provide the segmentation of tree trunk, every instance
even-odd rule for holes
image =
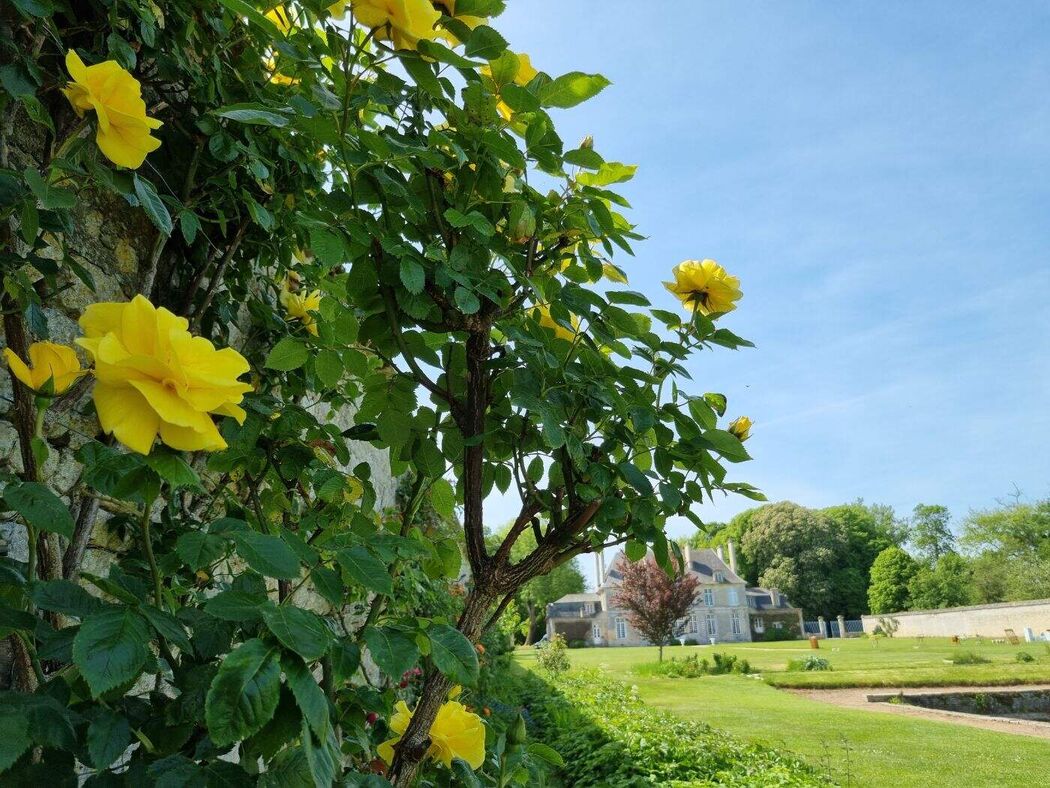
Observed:
[[[658,647],[658,662],[662,663],[663,651],[663,644],[661,643]]]
[[[531,601],[527,603],[528,617],[528,628],[525,643],[526,646],[530,645],[534,642],[536,618],[535,607],[534,603]]]
[[[410,722],[395,750],[395,755],[388,777],[394,788],[408,788],[414,784],[421,764],[430,745],[429,730],[453,683],[438,671],[432,670],[426,680]],[[464,611],[458,623],[458,629],[473,643],[480,636],[488,611],[496,601],[497,596],[481,590],[477,586],[469,593]]]

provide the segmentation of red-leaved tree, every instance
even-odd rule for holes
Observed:
[[[649,556],[636,562],[621,561],[622,582],[613,600],[615,605],[626,610],[628,622],[650,642],[659,647],[659,659],[662,663],[663,647],[682,634],[686,623],[684,619],[695,600],[698,592],[698,580],[694,575],[681,573],[681,565],[676,562],[674,576],[670,576]]]

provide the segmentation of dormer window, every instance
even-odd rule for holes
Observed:
[[[593,615],[595,611],[595,605],[592,601],[584,604],[583,608],[584,610],[584,614],[588,616]]]
[[[725,576],[724,572],[720,571],[716,571],[714,574],[714,578],[717,583],[721,583],[725,582]]]

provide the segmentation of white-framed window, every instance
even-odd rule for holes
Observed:
[[[765,631],[765,623],[763,617],[755,617],[751,620],[753,621],[753,626],[755,631],[760,633]]]
[[[715,582],[721,583],[725,581],[725,574],[721,571],[715,571],[714,576]]]
[[[740,616],[736,611],[731,614],[731,629],[733,634],[737,635],[741,634],[741,627]]]
[[[737,606],[739,603],[739,594],[738,590],[734,588],[730,588],[728,591],[728,604],[731,606]]]
[[[616,618],[615,623],[616,639],[625,639],[627,635],[627,625],[625,619],[621,618]]]
[[[597,641],[601,641],[601,628],[599,624],[596,623],[592,625],[592,640]]]
[[[704,604],[708,607],[714,607],[714,597],[713,590],[709,588],[705,588],[703,592]]]
[[[774,621],[773,624],[774,628],[779,630],[783,628],[783,622],[781,621]]]
[[[591,602],[588,602],[583,605],[584,614],[589,616],[594,614],[595,610],[595,603]]]
[[[687,634],[696,634],[698,630],[698,624],[696,615],[691,614],[688,618],[687,627]]]
[[[715,615],[709,612],[706,616],[706,627],[708,636],[717,636],[717,623]]]

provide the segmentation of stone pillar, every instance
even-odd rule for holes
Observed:
[[[846,638],[846,633],[845,620],[843,615],[838,615],[837,620],[839,627],[839,634],[840,638]]]
[[[826,639],[828,636],[828,631],[827,624],[823,616],[818,616],[818,623],[821,637]]]

